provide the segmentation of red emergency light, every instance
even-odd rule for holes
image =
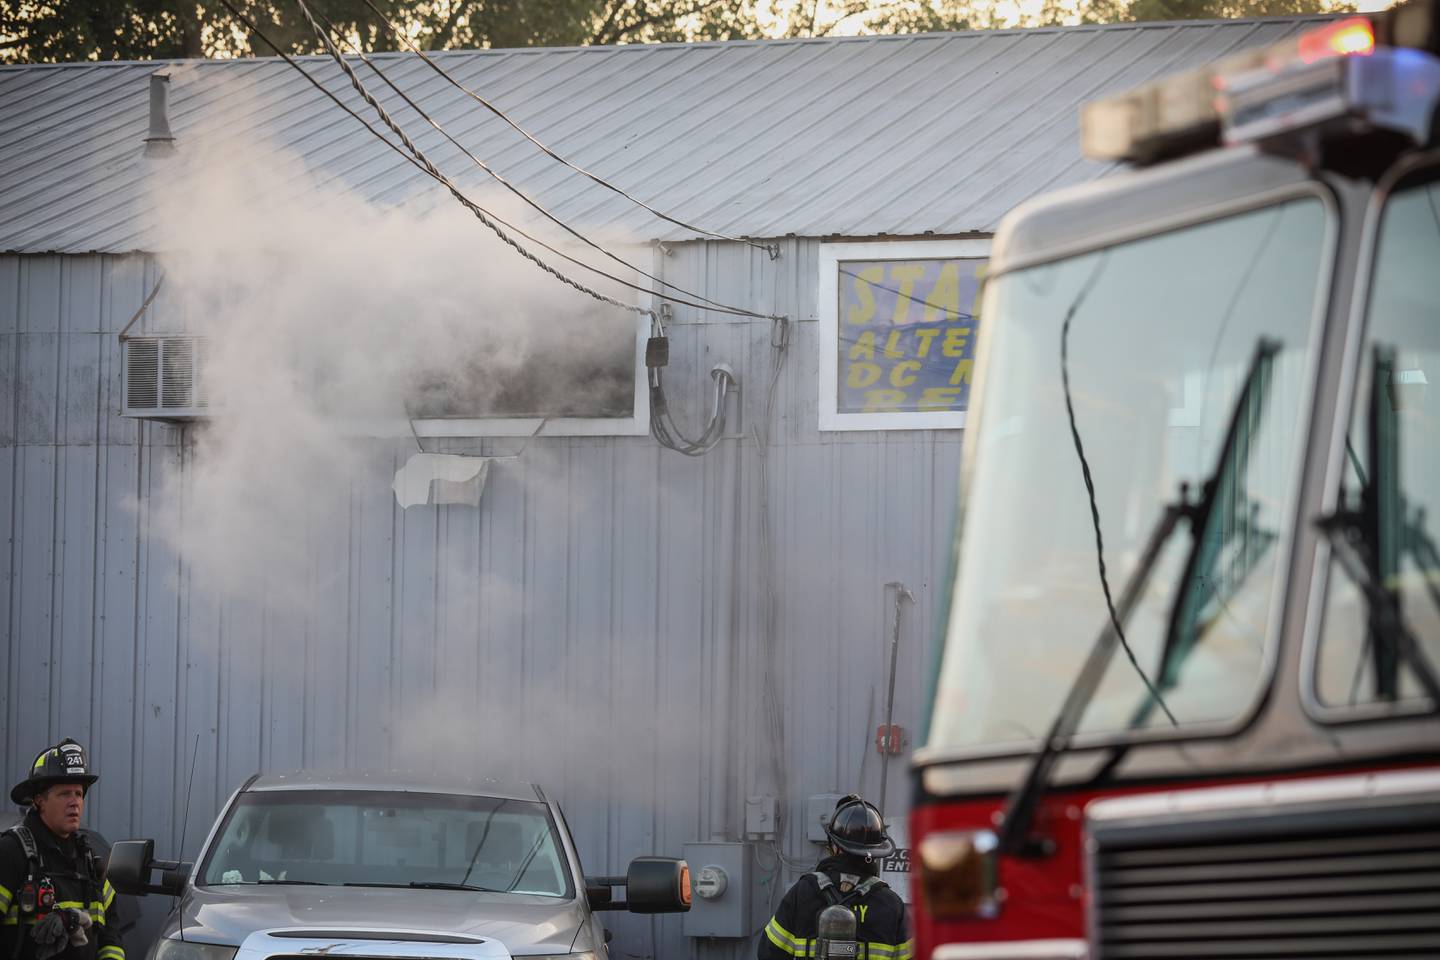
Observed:
[[[1301,35],[1296,42],[1296,52],[1302,63],[1311,64],[1327,58],[1341,56],[1366,56],[1372,54],[1375,48],[1375,34],[1373,25],[1367,18],[1358,17],[1348,19]]]
[[[1117,96],[1086,105],[1082,112],[1082,149],[1089,158],[1147,163],[1225,143],[1264,141],[1308,131],[1356,122],[1403,134],[1422,145],[1429,138],[1433,91],[1440,83],[1440,0],[1413,0],[1380,15],[1351,17],[1318,27],[1266,48],[1239,53],[1196,71],[1170,76]],[[1396,102],[1390,91],[1406,89],[1406,102]]]

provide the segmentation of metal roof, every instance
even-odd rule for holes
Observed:
[[[1107,169],[1079,157],[1077,107],[1088,99],[1290,34],[1316,18],[1283,19],[1139,24],[833,39],[446,52],[434,57],[462,83],[490,100],[554,150],[671,215],[719,233],[757,238],[988,233],[1016,203],[1045,190],[1093,179]],[[298,154],[316,181],[341,180],[372,203],[449,202],[441,190],[277,58],[221,61],[97,63],[0,67],[0,250],[18,252],[121,252],[153,249],[143,188],[164,161],[145,159],[141,145],[148,128],[149,74],[171,70],[170,120],[181,152],[203,144],[271,143]],[[374,57],[391,79],[481,158],[569,223],[645,239],[684,239],[692,236],[552,161],[484,108],[462,95],[412,54]],[[500,190],[361,66],[361,75],[421,148],[483,203]],[[303,65],[367,118],[375,119],[328,58],[302,58]],[[293,177],[297,198],[310,185]]]
[[[249,786],[247,790],[268,792],[299,790],[385,791],[442,794],[517,800],[539,801],[544,798],[535,786],[525,781],[440,775],[426,772],[406,771],[323,771],[299,770],[291,772],[258,776]]]

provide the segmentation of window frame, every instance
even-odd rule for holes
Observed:
[[[321,784],[288,789],[247,789],[243,787],[236,791],[213,826],[195,861],[190,880],[194,886],[209,889],[227,888],[233,885],[207,881],[220,840],[242,807],[290,803],[300,802],[323,806],[326,802],[341,800],[354,804],[368,801],[374,803],[402,798],[406,801],[430,802],[468,810],[466,801],[498,801],[500,805],[514,803],[538,808],[537,815],[543,813],[560,867],[558,874],[566,884],[563,893],[522,893],[518,891],[491,891],[514,896],[541,896],[554,899],[573,900],[584,886],[576,883],[576,852],[570,844],[569,833],[560,829],[553,806],[541,798],[528,798],[475,793],[457,793],[439,789],[417,789],[376,787],[358,790]]]
[[[1304,391],[1312,397],[1319,386],[1328,300],[1334,289],[1342,236],[1341,199],[1330,185],[1318,178],[1246,193],[1197,210],[1137,223],[1126,229],[1099,234],[1085,243],[1059,248],[1032,260],[1007,251],[1012,260],[986,277],[992,279],[1018,271],[1209,223],[1293,201],[1311,198],[1320,201],[1327,215],[1310,332],[1315,341],[1305,374]],[[1296,589],[1297,579],[1286,572],[1280,581],[1284,595],[1272,608],[1266,634],[1266,655],[1250,707],[1228,720],[1184,725],[1177,729],[1160,728],[1115,732],[1086,732],[1074,734],[1066,750],[1069,755],[1123,747],[1177,745],[1210,741],[1231,741],[1252,731],[1277,687],[1284,641],[1281,631],[1288,596]],[[1031,758],[1039,740],[1001,743],[956,745],[933,743],[935,689],[928,691],[922,740],[914,751],[913,764],[924,773],[954,764]],[[1293,560],[1305,520],[1303,500],[1299,496],[1305,468],[1304,454],[1297,458],[1289,486],[1297,495],[1282,538],[1284,555],[1278,566],[1287,570]],[[1298,429],[1306,433],[1315,428],[1316,414],[1313,406],[1304,413]],[[947,600],[936,658],[945,652],[949,613]],[[967,487],[973,466],[965,455],[962,459],[961,486]],[[946,574],[948,582],[956,576],[953,569]],[[974,449],[967,437],[967,455]],[[966,508],[962,498],[961,517]]]
[[[818,292],[819,347],[818,396],[819,430],[823,432],[964,429],[968,411],[843,413],[838,410],[838,266],[841,261],[862,260],[921,260],[974,259],[990,261],[993,238],[986,238],[822,243],[819,248]]]
[[[646,345],[650,334],[649,316],[637,313],[635,317],[635,332],[632,362],[634,389],[631,415],[626,417],[438,417],[415,418],[409,422],[416,439],[647,436],[650,431],[650,401],[645,362]],[[654,308],[648,297],[641,300],[641,305]]]
[[[1318,515],[1333,515],[1339,503],[1340,485],[1346,469],[1345,444],[1358,402],[1364,401],[1358,394],[1370,331],[1371,297],[1385,215],[1398,185],[1417,174],[1429,174],[1440,183],[1440,151],[1428,151],[1414,156],[1390,169],[1372,191],[1366,211],[1349,308],[1330,441]],[[1435,714],[1440,706],[1422,697],[1396,701],[1368,701],[1339,705],[1325,703],[1320,690],[1321,646],[1324,642],[1333,559],[1331,546],[1323,536],[1316,543],[1300,652],[1299,694],[1303,715],[1316,723],[1337,727],[1376,722],[1411,720]]]

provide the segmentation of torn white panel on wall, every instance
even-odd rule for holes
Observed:
[[[465,504],[475,506],[479,504],[492,458],[455,455],[418,453],[412,456],[396,474],[393,485],[397,501],[402,508],[420,505]]]

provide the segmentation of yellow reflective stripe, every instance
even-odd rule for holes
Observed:
[[[765,930],[767,937],[776,947],[790,955],[800,957],[806,956],[806,941],[799,940],[782,926],[772,917],[771,921],[766,925]]]
[[[57,901],[55,905],[57,908],[64,909],[68,908],[79,909],[84,909],[86,905],[79,901]]]
[[[123,948],[119,946],[106,946],[100,948],[97,954],[97,960],[125,960],[125,952]]]
[[[8,911],[13,895],[12,891],[0,884],[0,915],[4,915]]]
[[[102,890],[103,902],[101,905],[103,910],[108,910],[113,902],[115,895],[115,891],[107,879],[104,883]]]
[[[895,960],[913,960],[914,948],[914,942],[912,938],[896,946]]]
[[[895,960],[896,956],[897,946],[879,942],[867,942],[865,945],[867,956],[873,960]]]

